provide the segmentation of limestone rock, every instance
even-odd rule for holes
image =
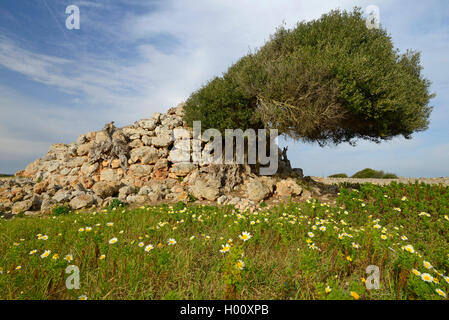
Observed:
[[[94,198],[93,196],[89,194],[84,193],[77,196],[70,201],[70,207],[74,210],[90,207],[94,204]]]
[[[279,181],[276,185],[276,195],[280,197],[284,197],[297,196],[301,195],[301,194],[303,190],[301,186],[296,183],[293,179],[286,179],[288,180],[283,180]]]
[[[48,184],[48,182],[46,181],[41,182],[36,184],[35,185],[33,189],[34,193],[39,194],[41,194],[46,191]]]
[[[189,189],[189,190],[196,198],[201,199],[205,199],[211,201],[215,201],[219,196],[220,190],[219,192],[220,185],[216,183],[211,183],[202,178],[196,180],[195,184],[191,185]]]
[[[100,172],[100,181],[116,182],[120,181],[123,175],[123,171],[120,169],[106,169]]]
[[[38,197],[34,196],[32,198],[22,201],[14,203],[12,207],[12,214],[16,214],[34,209],[38,210],[40,205],[40,202]]]
[[[131,163],[134,163],[139,162],[143,164],[155,164],[158,159],[159,159],[158,155],[158,151],[156,148],[149,146],[143,146],[136,149],[132,149],[130,153],[130,159]]]
[[[175,163],[172,167],[170,171],[171,172],[175,174],[177,176],[182,177],[186,176],[191,172],[197,168],[197,165],[189,162],[183,162],[185,163],[180,162],[182,163]]]
[[[96,183],[93,185],[92,190],[95,194],[104,199],[105,198],[112,197],[116,196],[119,191],[120,187],[120,184],[115,182],[100,181]]]
[[[258,202],[267,198],[270,194],[270,188],[265,185],[257,178],[253,178],[247,185],[247,195],[249,199]]]

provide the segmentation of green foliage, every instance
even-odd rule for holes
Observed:
[[[189,193],[188,195],[189,199],[189,202],[194,202],[198,200],[193,194]]]
[[[173,206],[174,210],[181,210],[185,208],[186,208],[186,204],[182,201],[179,201]]]
[[[329,178],[348,178],[347,174],[345,173],[337,173],[339,174],[334,174],[329,176]]]
[[[370,168],[366,168],[354,174],[351,178],[369,178],[388,179],[398,179],[397,175],[390,173],[385,173],[382,171],[378,171]]]
[[[59,205],[61,206],[57,206],[52,209],[52,213],[55,215],[63,215],[68,214],[71,210],[71,208],[67,205]]]
[[[277,128],[280,133],[305,142],[317,142],[323,145],[328,143],[353,142],[360,138],[378,142],[400,135],[410,139],[412,133],[427,129],[431,110],[428,104],[433,95],[429,91],[430,82],[421,75],[420,53],[408,50],[404,55],[398,53],[385,29],[368,29],[359,7],[350,12],[336,10],[324,15],[319,19],[308,22],[301,22],[293,29],[279,28],[266,44],[259,49],[246,55],[228,69],[222,77],[217,77],[191,95],[185,106],[185,119],[190,126],[194,120],[202,120],[202,129],[216,128],[222,131],[226,128]]]
[[[184,106],[185,114],[184,119],[188,125],[192,126],[194,121],[201,121],[202,130],[213,128],[220,130],[223,135],[226,129],[237,128],[244,130],[250,128],[256,129],[263,128],[262,124],[254,115],[254,109],[257,101],[253,98],[245,97],[241,92],[236,81],[227,75],[222,77],[217,77],[208,83],[199,90],[192,94]]]
[[[126,204],[122,201],[116,198],[112,199],[107,208],[109,210],[111,210],[121,208],[126,206]]]

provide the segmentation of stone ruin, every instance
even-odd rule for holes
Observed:
[[[213,202],[222,205],[233,205],[242,210],[248,209],[252,210],[262,201],[271,199],[275,201],[292,197],[302,200],[309,198],[311,194],[297,183],[302,176],[302,169],[292,169],[285,150],[279,150],[279,172],[273,176],[258,176],[251,165],[227,164],[207,164],[176,161],[174,143],[172,132],[181,128],[188,129],[183,123],[183,104],[179,106],[168,110],[167,114],[154,113],[150,119],[143,119],[122,128],[116,128],[113,121],[106,125],[102,130],[81,135],[74,144],[54,144],[45,156],[29,164],[24,170],[17,172],[14,178],[0,179],[0,215],[5,214],[10,216],[20,213],[29,215],[41,213],[50,213],[55,206],[68,205],[74,210],[108,205],[112,199],[116,198],[130,205],[157,204],[161,202],[196,201]]]

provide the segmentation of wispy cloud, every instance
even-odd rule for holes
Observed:
[[[258,47],[283,23],[289,28],[299,21],[317,18],[322,14],[336,8],[350,9],[355,5],[365,6],[372,3],[368,1],[343,0],[315,1],[230,0],[152,1],[128,0],[81,0],[72,2],[81,8],[81,30],[66,32],[68,40],[55,30],[59,37],[56,41],[51,34],[41,35],[38,41],[27,37],[26,41],[12,29],[0,33],[0,126],[2,159],[19,158],[25,148],[28,155],[37,157],[45,153],[50,143],[59,141],[68,142],[75,140],[78,134],[101,128],[104,123],[114,120],[120,125],[126,125],[155,111],[163,111],[187,98],[189,94],[214,76],[219,75],[241,56]],[[355,149],[346,146],[330,149],[290,144],[293,165],[311,168],[311,174],[320,173],[319,160],[313,154],[334,158],[335,170],[346,167],[350,153],[362,167],[372,158],[383,159],[376,151],[395,153],[402,146],[411,147],[408,141],[398,140],[391,149],[387,143],[381,146],[365,143]],[[425,60],[425,67],[437,79],[436,86],[448,86],[440,64],[448,66],[446,46],[438,39],[448,29],[445,25],[435,27],[424,35],[418,38],[416,48],[425,50],[436,62]],[[395,41],[408,46],[415,34],[400,28],[401,24],[412,24],[411,19],[387,1],[378,1],[382,16],[397,29]],[[20,86],[12,89],[6,76],[2,76],[2,70],[19,74],[30,82],[39,85],[49,93],[49,99],[62,93],[65,99],[57,99],[46,105]],[[65,16],[55,2],[48,0],[50,8],[63,25]],[[0,162],[0,172],[20,169],[9,165],[3,168]],[[411,170],[422,170],[424,166],[417,162]],[[38,46],[42,39],[52,46]],[[6,11],[12,20],[17,12]],[[440,101],[449,101],[449,97],[443,95]],[[30,22],[41,17],[28,16]],[[444,154],[444,146],[436,147]],[[49,23],[56,24],[49,16]],[[449,112],[441,112],[441,118]],[[308,155],[302,158],[303,150]]]

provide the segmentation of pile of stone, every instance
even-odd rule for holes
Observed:
[[[45,156],[32,162],[24,170],[17,172],[14,178],[0,179],[0,213],[13,213],[51,212],[52,208],[59,205],[68,205],[75,210],[96,206],[101,207],[109,204],[111,200],[117,198],[128,204],[154,204],[160,202],[188,201],[193,199],[234,205],[243,209],[253,206],[270,197],[278,198],[299,197],[303,199],[310,196],[296,181],[303,176],[301,169],[291,169],[285,152],[279,152],[281,174],[274,176],[259,176],[252,172],[251,166],[234,164],[219,165],[177,161],[175,143],[173,132],[178,129],[188,129],[183,123],[183,104],[171,109],[166,114],[154,113],[150,119],[143,119],[123,128],[116,128],[113,122],[109,123],[100,131],[81,135],[74,144],[54,144]]]

